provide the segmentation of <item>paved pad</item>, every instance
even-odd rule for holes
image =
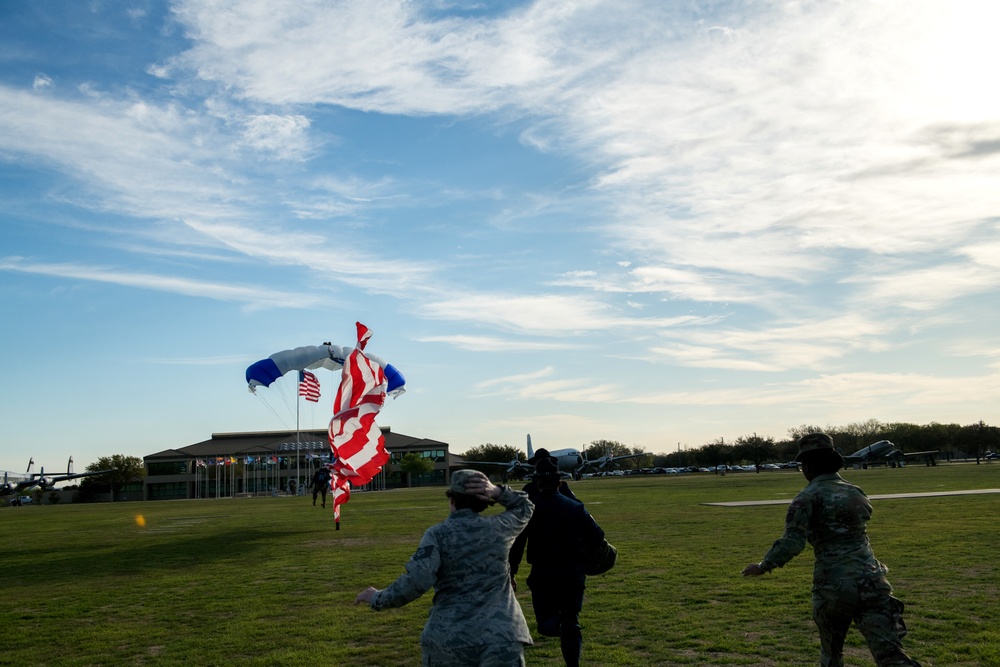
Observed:
[[[979,489],[977,490],[965,490],[934,492],[924,492],[893,494],[881,494],[868,496],[870,500],[950,496],[984,494],[995,494],[1000,493],[1000,489]],[[776,500],[761,500],[718,502],[700,503],[704,505],[731,507],[790,504],[792,498]]]

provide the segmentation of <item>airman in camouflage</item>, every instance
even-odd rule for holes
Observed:
[[[908,656],[902,649],[902,638],[907,633],[902,617],[903,603],[891,595],[892,589],[885,576],[889,569],[875,558],[866,531],[866,524],[872,513],[872,505],[862,489],[845,481],[837,472],[843,465],[843,457],[834,449],[832,438],[825,433],[811,433],[800,438],[798,460],[809,483],[793,500],[786,516],[784,532],[768,551],[761,562],[748,565],[741,573],[745,576],[759,576],[783,566],[802,551],[807,541],[813,546],[815,557],[813,584],[813,617],[821,635],[821,667],[844,667],[843,646],[852,620],[866,639],[878,667],[919,667],[919,663]]]
[[[511,585],[508,554],[515,539],[528,523],[534,508],[524,493],[490,483],[482,472],[460,469],[454,473],[447,494],[450,499],[451,512],[447,519],[426,531],[417,550],[406,565],[406,572],[383,591],[369,586],[357,596],[356,604],[368,603],[373,611],[402,606],[416,599],[433,586],[435,590],[433,602],[421,639],[424,666],[445,666],[516,667],[524,665],[523,647],[533,642],[522,611]],[[507,508],[504,513],[484,517],[479,513],[495,501]]]

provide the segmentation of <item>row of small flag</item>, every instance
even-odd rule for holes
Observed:
[[[241,461],[234,457],[213,457],[201,459],[196,459],[195,463],[197,467],[202,467],[218,465],[230,465],[239,463],[250,464],[256,463],[273,464],[290,460],[295,460],[288,457],[263,456],[255,457],[246,456]],[[304,457],[306,461],[319,460],[325,461],[330,457],[311,454],[306,454]]]

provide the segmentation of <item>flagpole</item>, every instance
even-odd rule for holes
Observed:
[[[304,375],[300,370],[300,382],[296,389],[296,483],[295,487],[297,496],[298,491],[299,479],[300,474],[299,465],[299,452],[300,430],[299,418],[300,406],[301,383],[304,381]]]

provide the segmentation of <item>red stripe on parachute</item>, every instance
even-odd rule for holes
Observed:
[[[369,483],[390,458],[384,447],[384,437],[375,420],[386,399],[386,381],[383,368],[365,356],[363,351],[372,334],[367,327],[357,322],[358,344],[343,364],[341,383],[334,402],[334,414],[329,427],[329,439],[334,458],[331,486],[333,493],[334,516],[339,528],[340,506],[350,499],[350,486],[362,486]]]

